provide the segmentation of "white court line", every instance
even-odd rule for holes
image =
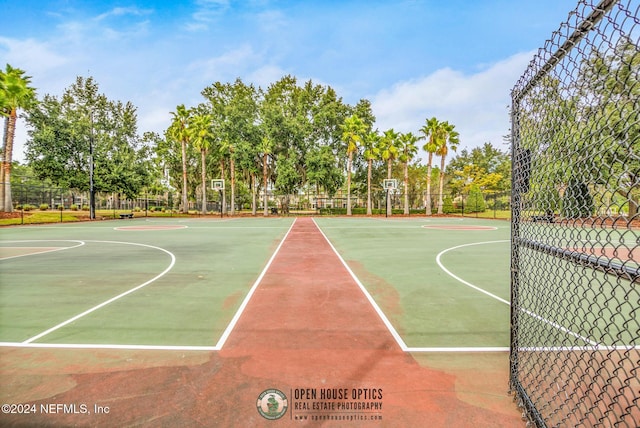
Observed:
[[[400,348],[405,352],[409,349],[383,312],[361,282],[347,264],[330,241],[315,221],[315,219],[312,219],[314,224],[331,248],[342,264],[356,283],[367,299],[372,306],[391,334]]]
[[[350,275],[359,287],[387,328],[403,352],[509,352],[509,347],[449,347],[445,348],[439,347],[408,347],[368,291],[347,264],[314,220],[316,226],[330,246]],[[495,241],[499,243],[504,241]]]
[[[93,307],[57,325],[26,340],[22,343],[27,344],[39,339],[99,309],[110,304],[117,300],[138,290],[144,287],[162,277],[172,269],[176,260],[175,255],[168,251],[162,248],[150,245],[137,243],[113,241],[94,241],[88,240],[85,242],[105,243],[109,243],[131,245],[145,247],[159,250],[168,254],[171,258],[171,262],[167,268],[153,278],[131,289]]]
[[[174,346],[168,345],[137,345],[115,344],[69,344],[35,343],[13,342],[0,342],[0,347],[33,348],[73,349],[108,349],[131,350],[137,350],[190,351],[216,351],[220,349],[212,346],[184,346],[178,345]]]
[[[159,278],[165,274],[172,268],[175,261],[175,256],[169,252],[161,248],[148,245],[123,242],[107,241],[86,241],[89,242],[102,242],[119,243],[144,246],[152,248],[156,248],[166,252],[172,256],[172,264],[162,273],[149,281],[137,287],[111,299],[75,317],[24,342],[0,342],[0,347],[39,348],[80,349],[101,349],[144,350],[189,351],[217,351],[221,350],[228,337],[234,329],[237,322],[247,305],[250,299],[266,273],[293,227],[295,218],[288,230],[252,287],[216,345],[212,346],[148,345],[99,344],[59,344],[33,343],[32,341],[37,339],[77,319],[145,286]]]
[[[446,253],[453,250],[465,247],[487,244],[510,242],[509,240],[501,240],[497,241],[488,241],[465,244],[449,248],[442,251],[436,256],[436,262],[443,271],[458,281],[469,287],[489,296],[509,306],[511,306],[510,302],[495,295],[468,282],[457,276],[444,267],[440,260],[441,256]],[[523,308],[520,308],[521,311],[540,321],[549,325],[576,338],[583,340],[584,342],[594,346],[599,346],[597,343],[568,329],[533,312]]]
[[[640,350],[640,346],[634,345],[621,345],[615,346],[595,345],[593,346],[571,347],[564,346],[556,347],[519,347],[518,350],[520,352],[561,352],[590,351],[621,351]]]
[[[508,240],[498,240],[494,241],[488,241],[465,244],[448,248],[440,252],[436,257],[436,262],[441,269],[450,276],[467,286],[489,296],[490,297],[510,306],[510,302],[495,295],[468,282],[457,276],[447,269],[441,262],[441,256],[450,251],[465,247],[478,245],[498,243],[511,242]]]
[[[21,243],[44,242],[75,242],[79,244],[68,247],[51,248],[41,251],[31,253],[12,256],[0,258],[0,260],[6,260],[35,255],[65,250],[76,248],[85,245],[85,242],[77,240],[18,240],[16,241],[2,241],[2,243]],[[31,248],[37,248],[35,247],[28,247]]]
[[[466,353],[481,352],[509,352],[511,348],[507,347],[425,347],[416,347],[412,348],[407,348],[406,351],[409,352],[421,352],[444,353],[455,353],[462,352]]]
[[[249,292],[236,312],[234,316],[222,335],[215,347],[215,350],[221,350],[229,336],[235,327],[236,324],[246,307],[249,301],[265,275],[282,246],[286,240],[294,225],[297,219],[296,217],[291,225],[264,268],[254,283]]]

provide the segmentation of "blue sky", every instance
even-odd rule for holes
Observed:
[[[536,52],[576,7],[577,0],[360,0],[292,1],[262,0],[120,1],[30,0],[12,1],[0,0],[0,65],[7,63],[26,70],[41,97],[46,93],[59,96],[79,76],[93,76],[109,99],[132,102],[138,109],[139,131],[164,131],[177,104],[195,105],[202,101],[200,90],[216,81],[233,81],[237,77],[264,88],[288,73],[303,81],[309,80],[333,87],[347,104],[354,104],[364,97],[371,101],[379,130],[417,131],[430,116],[453,123],[460,134],[462,148],[471,148],[487,142],[506,150],[502,136],[508,133],[510,91]],[[14,159],[23,161],[22,148],[27,135],[22,125],[17,132]]]

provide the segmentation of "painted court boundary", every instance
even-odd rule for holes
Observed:
[[[249,302],[289,235],[296,221],[294,220],[253,285],[215,346],[194,346],[101,344],[60,344],[32,343],[36,340],[84,316],[109,304],[118,299],[136,291],[163,276],[175,265],[175,256],[164,249],[147,245],[122,242],[124,244],[145,246],[159,249],[171,255],[172,259],[171,265],[159,275],[144,283],[96,306],[74,317],[23,342],[0,342],[0,347],[16,347],[74,349],[108,349],[188,351],[220,351],[223,347]],[[409,352],[508,352],[510,347],[408,347],[396,330],[365,287],[350,268],[316,222],[312,219],[318,231],[323,237],[382,321],[402,351]],[[443,270],[456,279],[492,297],[498,298],[468,283],[452,274],[437,261]],[[107,242],[114,243],[114,241],[89,241],[93,242]]]
[[[76,347],[84,345],[71,344],[67,345],[37,344],[33,342],[95,311],[104,307],[123,297],[132,293],[152,283],[166,274],[172,269],[176,261],[175,255],[168,251],[159,247],[146,244],[116,241],[108,241],[87,240],[83,241],[66,241],[69,242],[81,242],[82,244],[76,246],[62,248],[65,249],[75,248],[88,242],[116,244],[131,245],[145,247],[161,251],[169,255],[171,260],[168,266],[159,274],[147,281],[139,285],[109,299],[101,303],[38,334],[22,342],[0,342],[0,346],[27,347]],[[92,347],[100,347],[100,344]],[[115,345],[105,345],[106,347]]]
[[[511,349],[508,347],[420,347],[408,347],[392,325],[384,313],[377,304],[366,288],[350,268],[324,233],[313,219],[314,223],[335,254],[358,286],[374,309],[385,325],[402,351],[407,352],[507,352]]]
[[[294,220],[267,263],[253,285],[219,340],[215,346],[196,346],[146,345],[102,344],[62,344],[32,343],[36,340],[84,316],[109,304],[118,299],[136,291],[165,275],[173,266],[176,260],[174,255],[166,250],[151,245],[110,241],[84,241],[87,242],[104,242],[137,245],[161,250],[171,256],[171,263],[163,272],[150,280],[73,317],[23,342],[0,342],[0,347],[37,348],[80,349],[112,349],[135,350],[162,350],[185,351],[220,351],[223,346],[270,266],[286,240],[296,220]]]
[[[295,218],[241,304],[215,346],[161,345],[109,344],[67,344],[33,343],[37,340],[107,305],[152,283],[170,271],[175,263],[175,256],[170,252],[164,249],[150,245],[137,243],[116,241],[70,240],[64,242],[77,242],[79,245],[41,252],[35,254],[42,254],[48,252],[75,248],[89,242],[134,245],[156,249],[167,253],[171,258],[171,263],[163,272],[151,279],[79,314],[47,330],[22,342],[0,342],[0,347],[70,349],[111,349],[134,350],[195,351],[220,351],[223,347],[249,302],[289,235],[296,222]],[[431,353],[446,352],[508,352],[510,347],[408,347],[365,287],[348,265],[315,221],[312,219],[318,231],[323,237],[385,325],[387,329],[403,352]],[[638,346],[607,346],[601,345],[585,337],[581,336],[526,309],[520,309],[525,313],[564,332],[584,341],[589,345],[581,347],[555,347],[523,348],[524,351],[538,352],[547,351],[601,351],[638,349]],[[436,263],[448,275],[463,284],[502,303],[510,306],[510,302],[476,286],[455,275],[444,266],[441,261],[441,256],[448,252],[459,248],[477,245],[510,242],[507,240],[470,243],[448,248],[440,252],[436,257]]]

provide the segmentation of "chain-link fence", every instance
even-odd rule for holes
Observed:
[[[43,211],[58,210],[89,211],[89,192],[76,191],[47,184],[22,183],[15,180],[12,184],[13,210],[18,211]],[[446,193],[441,199],[437,193],[432,194],[432,214],[438,213],[438,201],[442,199],[442,212],[446,215],[505,219],[510,217],[511,192],[479,191],[466,193]],[[307,190],[294,195],[285,196],[269,194],[268,207],[271,213],[298,215],[342,215],[346,213],[347,200],[346,193],[339,191],[334,196]],[[133,199],[123,198],[116,193],[100,192],[96,194],[96,211],[113,211],[112,215],[103,212],[99,217],[116,218],[119,211],[177,213],[181,210],[179,197],[170,193],[158,194],[144,193]],[[372,191],[372,215],[385,215],[389,203],[391,215],[404,215],[405,193],[398,188],[391,192],[388,199],[384,190],[377,188]],[[424,193],[410,193],[407,198],[409,211],[407,215],[425,215]],[[367,195],[353,192],[351,199],[354,214],[362,215],[366,214]],[[221,204],[221,195],[215,192],[208,197],[206,210],[208,214],[219,214],[223,208]],[[235,213],[246,213],[251,211],[251,198],[244,195],[236,196]],[[189,212],[200,213],[203,207],[200,200],[190,200],[188,208]],[[229,214],[231,203],[230,191],[225,194],[225,214]],[[256,212],[262,213],[263,196],[256,197]],[[283,203],[288,200],[288,211],[283,210]]]
[[[13,210],[18,211],[31,211],[66,210],[89,211],[89,193],[73,190],[44,183],[40,184],[16,182],[11,182],[13,205]],[[174,198],[169,194],[162,195],[148,194],[143,194],[134,199],[123,198],[113,193],[97,193],[96,198],[96,210],[103,210],[154,211],[170,211],[174,205]]]
[[[510,387],[531,422],[538,426],[571,427],[640,427],[640,216],[637,211],[640,199],[640,28],[638,0],[581,1],[568,19],[537,54],[512,91],[512,149],[513,171],[512,221],[512,330]]]

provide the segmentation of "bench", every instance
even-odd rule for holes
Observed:
[[[531,218],[532,222],[537,223],[537,222],[550,223],[554,223],[555,221],[555,216],[552,214],[545,214],[547,215],[532,216]]]
[[[133,218],[134,214],[132,213],[120,213],[119,215],[121,219],[129,218]]]

